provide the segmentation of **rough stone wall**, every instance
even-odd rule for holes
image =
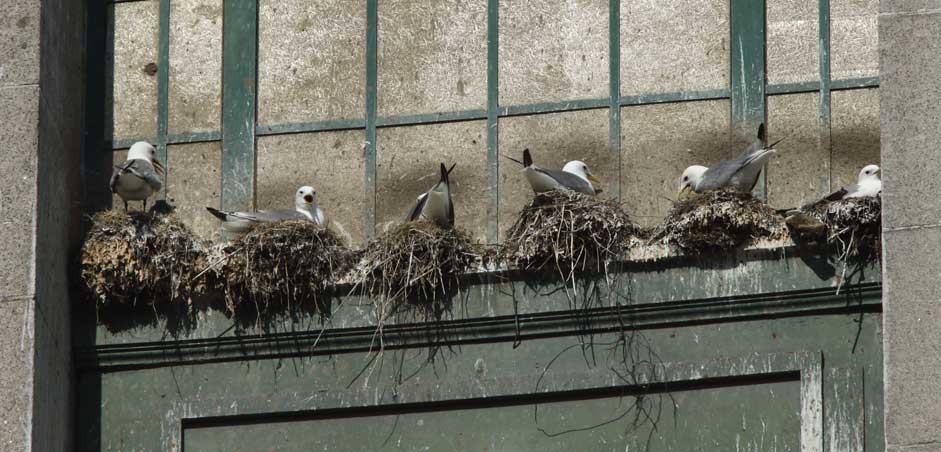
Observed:
[[[416,196],[434,181],[439,161],[456,162],[457,216],[470,233],[484,242],[488,228],[487,125],[487,0],[379,1],[377,64],[377,232],[401,221]],[[366,11],[363,3],[354,8],[339,0],[258,0],[257,121],[264,131],[325,121],[346,121],[345,130],[256,137],[258,209],[288,207],[295,187],[306,183],[318,187],[324,209],[360,243],[365,239],[366,154],[365,129],[349,123],[365,120]],[[656,225],[669,211],[679,175],[689,164],[706,164],[736,154],[730,117],[731,101],[724,99],[621,106],[620,169],[610,146],[608,108],[499,118],[499,152],[517,157],[528,146],[540,164],[553,167],[575,158],[586,161],[605,181],[608,194],[617,193],[636,219],[645,226]],[[550,5],[542,1],[504,1],[499,4],[499,107],[607,98],[610,74],[608,1],[582,0]],[[768,199],[775,207],[793,207],[854,181],[861,166],[878,162],[878,88],[832,91],[829,128],[821,117],[821,97],[814,87],[801,92],[768,96],[767,119],[771,139],[788,136],[768,168]],[[662,1],[620,2],[620,89],[622,97],[730,90],[730,3],[726,0],[669,0],[666,6]],[[174,0],[171,12],[169,82],[169,134],[219,132],[222,55],[221,0]],[[156,77],[145,69],[157,59],[158,0],[147,0],[113,5],[113,136],[115,140],[152,139],[156,130]],[[799,0],[767,0],[767,64],[769,85],[805,84],[820,81],[818,2]],[[202,207],[219,204],[222,153],[218,142],[169,147],[168,198],[179,206],[185,220],[201,235],[216,238],[219,229]],[[831,79],[838,80],[878,76],[877,0],[831,0]],[[504,232],[529,194],[511,162],[501,159],[497,181],[499,230]],[[386,119],[459,112],[479,112],[458,123],[382,127]],[[124,159],[119,148],[114,160]]]
[[[881,72],[881,118],[884,191],[883,232],[884,241],[883,272],[886,450],[892,452],[919,452],[941,450],[941,336],[938,332],[941,316],[936,282],[941,259],[941,202],[936,195],[941,186],[937,175],[941,168],[941,154],[937,151],[941,138],[941,93],[938,88],[941,77],[941,38],[941,4],[934,2],[882,0],[879,21]]]
[[[0,234],[4,239],[0,245],[2,289],[0,293],[0,353],[5,357],[0,367],[0,450],[71,450],[73,413],[70,323],[69,259],[78,241],[81,195],[81,129],[82,123],[84,3],[80,2],[43,2],[32,0],[9,3],[0,21],[0,123],[0,172],[6,180],[0,193]]]

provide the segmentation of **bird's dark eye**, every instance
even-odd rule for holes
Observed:
[[[688,181],[689,177],[688,176],[684,176],[683,179],[683,181]]]

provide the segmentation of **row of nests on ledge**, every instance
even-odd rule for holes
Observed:
[[[460,289],[459,276],[471,269],[497,269],[501,264],[531,271],[547,270],[567,279],[579,272],[605,272],[608,264],[635,247],[654,244],[668,247],[688,255],[736,249],[762,239],[794,238],[841,244],[844,255],[878,241],[881,213],[878,197],[807,205],[802,212],[825,225],[810,232],[789,230],[782,215],[748,194],[719,191],[694,196],[676,204],[662,224],[650,232],[639,228],[616,202],[572,192],[550,192],[537,195],[509,229],[503,246],[496,251],[476,244],[460,229],[443,229],[429,222],[408,222],[386,233],[356,252],[349,249],[335,232],[309,222],[292,221],[260,226],[233,244],[212,246],[199,240],[170,212],[126,214],[112,211],[96,214],[82,250],[82,279],[99,306],[111,303],[132,304],[142,301],[190,302],[198,295],[224,293],[228,311],[233,312],[246,305],[260,312],[279,305],[311,304],[322,312],[338,281],[349,282],[354,293],[372,295],[380,319],[417,306],[427,315],[437,315],[444,302]]]

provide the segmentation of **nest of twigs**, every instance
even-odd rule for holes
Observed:
[[[446,229],[428,221],[415,221],[405,223],[385,233],[369,244],[363,252],[360,262],[352,275],[352,280],[358,290],[372,296],[377,309],[376,315],[380,322],[404,309],[412,308],[428,318],[437,318],[448,306],[449,300],[459,287],[459,276],[480,261],[482,250],[463,232],[456,229]]]
[[[728,251],[747,245],[758,239],[778,239],[786,236],[786,228],[781,217],[771,208],[748,193],[722,190],[691,195],[687,199],[677,202],[662,224],[654,232],[651,240],[678,248],[684,252],[692,254]]]
[[[524,208],[508,231],[501,254],[507,263],[526,270],[554,270],[566,278],[574,272],[603,272],[607,264],[619,256],[633,237],[639,237],[643,232],[631,221],[629,216],[615,201],[602,199],[581,193],[558,190],[537,194],[531,203]]]
[[[802,207],[799,212],[823,224],[818,228],[790,228],[799,238],[811,241],[824,241],[835,246],[842,258],[858,258],[867,259],[878,256],[881,250],[881,197],[867,197],[865,198],[851,198],[834,201],[822,200]]]
[[[272,313],[281,308],[297,307],[325,314],[324,306],[333,285],[351,266],[354,256],[335,231],[308,221],[296,220],[260,225],[237,241],[221,249],[222,256],[217,259],[223,262],[218,271],[222,282],[227,306],[230,312],[235,313],[243,306],[249,305],[259,314]]]
[[[81,251],[81,273],[82,279],[91,296],[101,308],[110,305],[134,306],[139,299],[149,305],[160,303],[191,302],[193,296],[206,292],[206,279],[195,278],[207,264],[207,256],[203,245],[190,230],[171,213],[154,211],[149,213],[135,212],[104,211],[93,215],[91,227],[86,236]]]

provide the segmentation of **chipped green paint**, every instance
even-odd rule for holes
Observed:
[[[825,170],[826,175],[818,186],[818,194],[822,196],[832,192],[831,184],[832,174],[831,109],[831,93],[830,50],[831,45],[830,34],[830,0],[818,0],[818,23],[819,37],[818,41],[819,81],[819,107],[818,130],[818,144],[817,148],[819,155],[825,155],[829,158],[824,159]]]
[[[365,125],[365,172],[364,213],[364,226],[363,230],[366,240],[373,238],[375,233],[377,210],[377,135],[376,131],[377,123],[378,55],[378,0],[366,0],[366,7],[367,22],[366,27],[366,57],[365,65],[366,79],[365,94],[366,98]]]
[[[499,243],[499,138],[499,116],[500,112],[499,95],[499,0],[488,0],[487,5],[487,151],[488,192],[489,194],[487,212],[487,242],[492,243]]]
[[[159,11],[157,82],[157,133],[156,146],[158,159],[164,163],[166,169],[163,189],[157,195],[158,199],[167,199],[167,189],[170,185],[168,180],[171,176],[171,169],[167,153],[168,137],[169,79],[170,0],[160,0]]]
[[[765,93],[766,81],[766,16],[765,0],[732,0],[730,6],[730,48],[731,121],[733,138],[732,142],[736,150],[753,141],[759,124],[765,123],[767,118]],[[756,195],[763,199],[767,199],[767,186],[764,170],[756,187]]]
[[[612,161],[617,166],[616,177],[617,183],[612,184],[612,197],[617,200],[621,200],[621,132],[620,109],[620,0],[609,0],[609,100],[608,104],[609,114],[609,147],[612,157]]]
[[[257,37],[258,9],[257,0],[226,0],[223,7],[223,87],[222,110],[222,189],[221,200],[222,208],[230,210],[254,209],[255,185],[255,135],[257,79]]]

